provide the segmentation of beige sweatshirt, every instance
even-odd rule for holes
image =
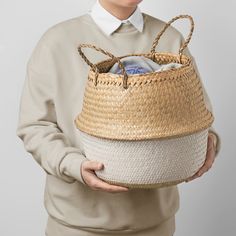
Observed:
[[[164,22],[147,14],[143,13],[144,19],[144,31],[141,33],[130,24],[121,26],[114,34],[108,36],[97,26],[89,14],[85,14],[78,17],[61,22],[51,27],[42,35],[31,56],[27,65],[27,72],[22,92],[17,130],[17,136],[23,141],[25,149],[29,152],[46,173],[45,198],[45,206],[48,213],[58,222],[80,230],[91,230],[91,233],[85,235],[98,235],[94,232],[105,232],[109,235],[113,235],[112,231],[117,231],[124,235],[128,232],[134,232],[128,235],[138,235],[137,230],[146,229],[139,235],[143,235],[149,229],[150,235],[161,236],[168,236],[173,234],[175,226],[173,219],[179,207],[179,196],[177,186],[155,189],[133,189],[127,192],[113,194],[106,192],[92,190],[83,180],[80,170],[81,164],[86,158],[78,131],[74,124],[75,117],[82,110],[83,94],[89,68],[80,56],[77,50],[78,43],[91,43],[108,51],[117,56],[121,56],[130,53],[138,53],[149,52],[153,41],[157,34],[164,26]],[[177,53],[179,48],[183,41],[183,35],[176,29],[171,26],[163,36],[156,50]],[[87,56],[94,63],[108,58],[104,55],[92,49],[83,49]],[[220,149],[220,139],[218,134],[212,126],[211,130],[217,138],[217,156]],[[212,111],[212,107],[208,96],[204,88],[205,99],[208,109]],[[184,53],[190,55],[187,48]]]

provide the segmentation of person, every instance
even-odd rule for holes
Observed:
[[[166,22],[140,11],[139,4],[143,0],[98,0],[87,13],[51,26],[41,37],[33,51],[27,65],[27,71],[21,97],[17,135],[23,142],[25,148],[46,173],[46,180],[44,198],[44,205],[48,214],[48,218],[45,232],[47,236],[89,236],[102,235],[169,236],[173,235],[176,229],[175,220],[175,215],[179,208],[179,193],[176,185],[162,188],[144,189],[130,189],[125,187],[108,184],[97,177],[94,171],[105,167],[102,163],[86,158],[81,140],[74,123],[75,116],[81,111],[84,91],[89,68],[78,53],[77,48],[80,43],[90,43],[107,50],[117,56],[132,53],[141,53],[150,51],[152,41],[164,26]],[[208,149],[205,164],[189,181],[201,176],[211,167],[220,149],[220,136],[212,125],[209,132]],[[177,52],[184,40],[183,35],[172,25],[163,37],[156,50],[161,51]],[[104,60],[104,55],[88,49],[85,54],[94,62]],[[204,98],[209,109],[213,112],[211,103],[204,88]],[[183,53],[191,55],[187,47]]]

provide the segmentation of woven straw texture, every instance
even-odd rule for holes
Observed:
[[[207,146],[208,130],[204,130],[197,133],[178,138],[174,138],[166,140],[155,139],[153,140],[125,141],[104,139],[95,137],[80,131],[86,157],[90,160],[95,160],[104,163],[105,168],[103,170],[95,171],[98,177],[110,183],[116,184],[129,187],[141,188],[146,187],[159,187],[176,184],[176,182],[180,183],[197,172],[197,171],[204,163],[206,155]]]
[[[130,54],[120,57],[116,57],[104,50],[93,45],[87,44],[80,44],[78,50],[83,59],[91,66],[85,91],[82,112],[76,117],[75,122],[77,128],[89,134],[99,137],[122,140],[140,140],[144,139],[178,137],[193,133],[207,128],[212,124],[214,119],[212,113],[207,110],[204,101],[203,93],[200,81],[190,58],[182,54],[183,49],[186,47],[191,37],[193,29],[193,18],[185,14],[172,19],[158,35],[154,42],[150,53],[142,54]],[[191,31],[188,38],[180,49],[179,54],[163,53],[156,53],[155,48],[162,34],[171,23],[180,18],[187,18],[191,20]],[[132,55],[142,55],[147,57],[160,64],[175,62],[182,63],[181,67],[165,71],[131,75],[127,75],[120,59]],[[86,57],[82,51],[83,47],[91,48],[101,52],[112,58],[96,64],[92,64]],[[110,73],[106,73],[116,61],[123,71],[123,75],[119,75]]]

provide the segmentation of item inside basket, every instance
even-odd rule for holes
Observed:
[[[120,60],[124,66],[125,69],[127,74],[142,74],[157,71],[162,71],[169,70],[174,68],[178,68],[182,66],[182,64],[174,62],[173,62],[166,64],[159,64],[148,58],[144,56],[128,56],[130,57],[125,57],[121,59]],[[111,73],[118,74],[122,74],[121,68],[119,66],[117,61],[110,69],[108,72]]]

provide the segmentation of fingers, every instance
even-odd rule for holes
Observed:
[[[199,177],[198,174],[199,176],[198,171],[197,173],[190,177],[186,180],[184,181],[187,182],[191,181]]]
[[[106,191],[112,193],[114,193],[124,191],[128,191],[128,188],[127,188],[120,186],[112,185],[105,182],[98,178],[97,176],[90,173],[89,176],[90,174],[89,178],[88,183],[93,190],[101,190]]]
[[[200,177],[211,168],[214,162],[215,158],[215,152],[213,146],[213,142],[212,137],[208,139],[208,146],[207,150],[206,159],[204,164],[201,169],[200,169],[198,173],[198,177]]]
[[[122,186],[121,186],[109,184],[97,177],[96,173],[93,171],[103,169],[104,167],[103,163],[102,163],[95,161],[87,161],[83,163],[82,169],[83,173],[83,177],[88,185],[94,190],[98,191],[99,190],[108,191],[106,192],[114,193],[127,191],[130,189]]]
[[[198,171],[198,172],[193,175],[193,176],[189,178],[184,182],[188,182],[200,177],[209,170],[212,166],[215,160],[215,151],[213,145],[213,137],[209,135],[208,138],[208,144],[207,148],[206,159],[203,165]]]

